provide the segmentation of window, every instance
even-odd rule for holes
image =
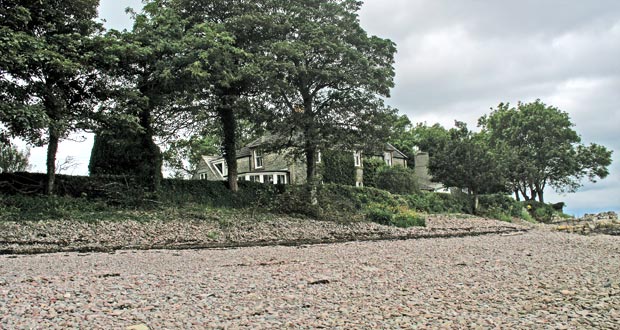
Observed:
[[[254,162],[255,168],[262,168],[263,166],[263,155],[262,151],[256,150],[254,150]]]
[[[286,184],[287,182],[286,175],[277,175],[277,184]]]
[[[361,162],[361,152],[357,151],[358,152],[354,152],[354,157],[355,165],[356,167],[360,167],[362,163]]]
[[[251,175],[250,177],[250,181],[253,182],[261,182],[260,177],[260,175]]]
[[[200,173],[199,175],[199,179],[202,180],[206,180],[207,178],[207,173]]]
[[[214,163],[214,166],[219,173],[223,176],[227,176],[228,174],[228,172],[226,164],[224,161],[220,161],[216,163]]]
[[[321,152],[319,151],[317,151],[316,162],[317,164],[321,163]]]
[[[384,152],[384,158],[385,162],[388,166],[392,166],[392,157],[391,152]]]
[[[264,175],[263,181],[264,183],[268,183],[273,184],[274,180],[274,176],[270,174],[268,175]]]

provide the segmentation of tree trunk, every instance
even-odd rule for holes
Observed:
[[[479,206],[479,196],[477,192],[475,190],[473,193],[473,212],[471,212],[475,215],[477,215]]]
[[[238,173],[236,153],[236,135],[237,125],[232,106],[235,101],[229,100],[233,97],[224,96],[223,105],[219,107],[218,111],[223,130],[223,146],[224,156],[228,170],[228,178],[227,178],[229,189],[233,192],[238,192]]]
[[[59,142],[60,138],[60,134],[52,123],[49,127],[49,141],[47,151],[46,163],[47,167],[47,175],[45,187],[45,194],[52,195],[54,191],[56,166],[56,156]]]
[[[306,173],[307,177],[306,177],[310,190],[310,205],[318,205],[317,190],[317,184],[318,184],[316,176],[316,161],[315,163],[316,148],[307,140],[305,150],[306,162],[307,166]]]
[[[536,184],[536,190],[538,194],[538,198],[539,202],[544,203],[544,188],[542,188],[540,184]]]
[[[310,190],[310,205],[318,205],[317,191],[316,164],[315,160],[317,147],[316,145],[317,137],[317,132],[315,127],[312,98],[307,91],[302,93],[304,100],[304,111],[303,113],[305,121],[305,125],[304,129],[305,137],[304,135],[305,143],[304,150],[306,158],[306,177]]]
[[[534,186],[532,185],[534,184],[530,184],[529,188],[530,190],[530,195],[529,199],[531,200],[535,200],[537,195],[537,192]]]
[[[153,139],[153,135],[154,135],[151,123],[151,112],[147,109],[143,109],[140,113],[140,124],[144,131],[141,135],[141,142],[144,155],[144,163],[141,172],[143,183],[150,191],[156,191],[160,189],[162,176],[161,170],[162,164],[162,157],[161,152]]]
[[[520,190],[516,189],[514,191],[516,201],[520,201],[520,196],[519,191]]]

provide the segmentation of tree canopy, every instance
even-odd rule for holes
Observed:
[[[290,1],[276,0],[273,21],[281,28],[281,35],[278,41],[269,44],[266,53],[269,58],[267,62],[268,84],[271,104],[268,128],[306,158],[308,182],[314,182],[317,150],[326,150],[336,145],[342,148],[353,146],[361,141],[369,141],[378,134],[387,132],[383,118],[393,111],[384,105],[381,96],[388,96],[393,85],[395,44],[389,40],[367,35],[360,25],[358,14],[361,3],[353,0],[337,0],[315,1],[296,0]]]
[[[103,59],[98,52],[102,40],[97,37],[102,30],[101,23],[96,23],[98,0],[63,1],[3,1],[0,11],[0,100],[0,122],[6,126],[12,136],[19,136],[36,145],[47,144],[47,173],[46,192],[52,194],[55,175],[55,159],[59,141],[67,136],[71,132],[89,127],[96,103],[105,84],[99,74],[98,67]]]
[[[521,194],[526,199],[538,198],[540,202],[544,202],[544,190],[548,185],[559,191],[573,192],[580,187],[584,178],[594,181],[598,178],[605,178],[608,174],[608,167],[611,163],[611,151],[597,144],[583,145],[580,137],[575,130],[568,114],[554,107],[537,100],[531,103],[520,103],[515,107],[502,103],[487,116],[480,117],[479,124],[489,138],[489,142],[507,168],[506,173],[511,186],[517,197]]]
[[[488,144],[484,133],[476,133],[469,131],[465,123],[456,121],[455,127],[449,130],[450,137],[441,149],[437,150],[430,160],[429,169],[435,181],[440,182],[447,187],[466,188],[473,197],[472,209],[475,214],[478,207],[478,196],[482,193],[489,193],[502,191],[504,186],[502,169],[493,151]]]

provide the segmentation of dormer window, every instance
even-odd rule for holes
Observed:
[[[262,151],[256,150],[254,150],[254,162],[255,168],[262,168],[263,166],[263,155]]]
[[[214,166],[219,173],[219,174],[223,176],[227,176],[228,174],[228,170],[226,164],[224,160],[222,160],[215,163],[214,162]]]
[[[354,151],[354,163],[356,167],[361,167],[362,164],[361,159],[361,153],[360,151],[356,151],[355,153]]]

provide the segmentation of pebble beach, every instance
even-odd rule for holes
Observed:
[[[274,246],[188,250],[119,250],[102,253],[65,252],[30,255],[0,255],[0,329],[318,329],[460,329],[619,329],[620,320],[620,237],[604,235],[585,236],[539,229],[526,231],[450,238],[428,238],[290,246]]]

